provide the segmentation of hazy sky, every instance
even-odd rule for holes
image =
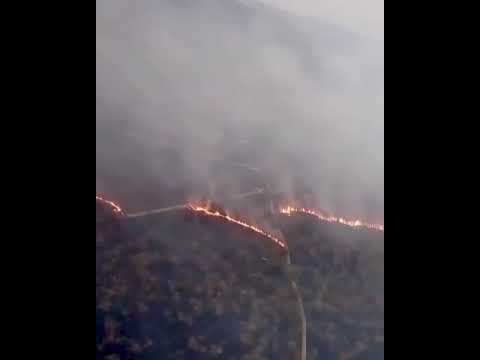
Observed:
[[[136,193],[150,189],[159,192],[185,184],[194,193],[198,182],[220,182],[212,164],[220,158],[237,159],[261,169],[274,187],[287,192],[301,185],[314,192],[321,207],[337,212],[349,212],[383,218],[384,178],[384,77],[382,27],[383,4],[374,0],[356,2],[312,1],[266,0],[275,6],[250,6],[248,0],[97,0],[96,42],[97,100],[97,190],[109,192],[114,184],[124,192]],[[276,11],[276,6],[296,4],[291,13]],[[242,179],[236,178],[231,187],[243,191]],[[148,176],[148,185],[138,180]],[[309,16],[296,16],[293,12]]]
[[[363,33],[363,34],[377,38],[383,38],[384,34],[384,0],[287,0],[260,0],[264,2],[302,16],[309,16],[318,18],[319,20],[328,21],[348,28],[355,32]]]

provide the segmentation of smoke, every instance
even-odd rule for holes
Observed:
[[[337,213],[359,215],[379,219],[383,219],[384,177],[383,42],[335,22],[297,16],[263,3],[228,0],[97,0],[96,71],[97,191],[111,192],[139,208],[178,203],[193,194],[221,191],[236,193],[247,192],[268,183],[271,190],[295,196],[310,193],[313,204]],[[248,171],[246,166],[260,171],[261,176]]]
[[[312,16],[338,25],[360,34],[378,39],[384,39],[384,0],[325,0],[321,1],[313,0],[300,0],[296,1],[284,0],[261,0],[265,2],[302,16]]]

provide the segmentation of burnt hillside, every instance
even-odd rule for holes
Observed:
[[[282,254],[263,237],[224,222],[182,211],[145,218],[127,220],[117,217],[105,220],[108,215],[99,207],[96,215],[105,221],[97,222],[96,239],[96,359],[294,359],[298,348],[299,327],[293,295],[288,285]],[[364,359],[383,359],[383,307],[383,234],[355,231],[319,222],[307,217],[280,217],[270,220],[278,225],[289,244],[294,265],[289,269],[298,280],[304,301],[308,327],[308,359]]]

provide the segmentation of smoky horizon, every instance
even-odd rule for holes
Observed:
[[[336,214],[384,222],[384,47],[382,30],[374,37],[375,27],[362,32],[359,25],[347,26],[350,16],[323,19],[320,15],[306,16],[307,6],[295,11],[271,0],[266,2],[205,0],[137,0],[100,0],[96,4],[96,191],[111,196],[133,211],[182,203],[193,197],[208,197],[226,204],[233,195],[263,189],[269,198],[289,199]]]

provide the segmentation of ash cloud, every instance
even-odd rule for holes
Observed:
[[[217,0],[97,0],[96,71],[97,190],[127,200],[133,209],[176,203],[191,195],[225,192],[239,193],[255,189],[257,182],[268,183],[271,190],[294,197],[311,192],[311,203],[336,213],[360,215],[374,219],[383,219],[384,187],[384,88],[383,42],[350,29],[314,18],[301,17],[263,3]],[[244,164],[261,172],[261,176],[235,166],[227,164]]]

